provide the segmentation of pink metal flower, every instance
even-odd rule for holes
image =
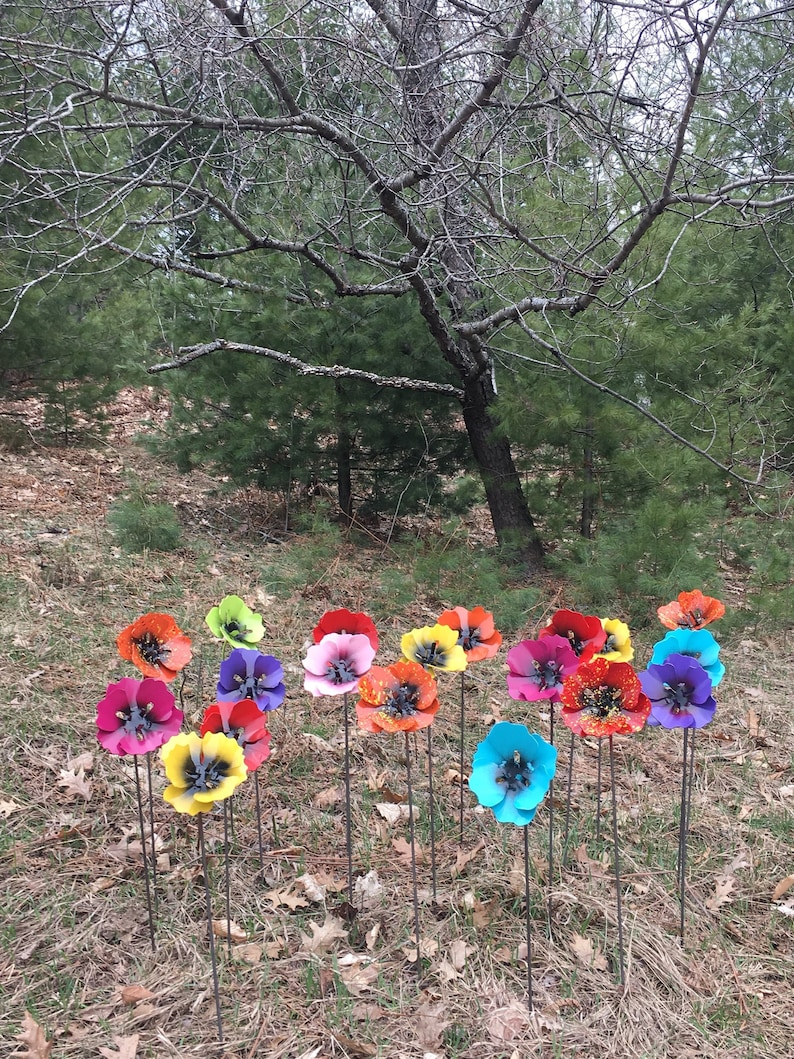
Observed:
[[[303,662],[305,673],[304,688],[316,697],[323,695],[338,695],[355,690],[361,677],[369,671],[376,651],[366,634],[331,633],[323,637],[319,642],[309,647]]]
[[[565,678],[575,672],[579,665],[579,659],[567,638],[559,635],[547,635],[534,640],[525,640],[509,650],[507,656],[509,671],[507,677],[508,692],[512,698],[526,701],[549,700],[555,703],[559,702]]]
[[[142,754],[160,747],[181,729],[183,712],[175,706],[175,698],[162,680],[147,677],[140,681],[126,677],[108,686],[105,698],[97,704],[97,738],[101,745],[113,755]]]

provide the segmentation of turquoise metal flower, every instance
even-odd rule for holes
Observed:
[[[539,735],[530,732],[526,726],[508,722],[500,722],[493,726],[485,740],[478,745],[473,760],[469,786],[476,796],[480,804],[491,809],[499,822],[525,826],[531,822],[538,806],[547,792],[556,769],[557,750]]]

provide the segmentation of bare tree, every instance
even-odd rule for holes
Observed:
[[[516,546],[533,569],[543,554],[507,439],[495,423],[495,346],[506,329],[518,327],[540,362],[571,368],[553,321],[589,310],[616,312],[641,307],[669,267],[688,226],[711,222],[743,229],[781,219],[794,201],[794,179],[777,152],[762,148],[758,127],[773,96],[784,105],[791,79],[791,15],[765,2],[544,0],[321,0],[168,2],[164,0],[41,0],[27,9],[13,3],[0,8],[0,59],[9,87],[0,117],[0,153],[6,214],[25,218],[2,233],[9,246],[35,250],[38,270],[20,280],[16,293],[102,248],[162,270],[176,270],[233,292],[266,293],[284,288],[285,297],[321,307],[336,298],[414,298],[440,356],[449,366],[451,400],[458,400],[500,542]],[[161,371],[228,348],[222,337],[155,367]],[[260,355],[290,355],[264,345],[245,347]],[[739,54],[764,56],[758,64],[734,63]],[[386,383],[404,385],[398,365]],[[284,269],[285,256],[301,267]]]

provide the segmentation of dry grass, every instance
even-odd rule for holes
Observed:
[[[794,1054],[791,977],[793,919],[784,894],[772,901],[775,886],[793,872],[791,718],[787,698],[792,668],[783,644],[737,640],[722,647],[728,669],[716,722],[699,737],[690,852],[690,915],[683,949],[676,936],[678,905],[674,882],[681,743],[674,733],[648,731],[616,745],[626,941],[627,988],[616,983],[617,936],[606,781],[601,847],[594,840],[595,748],[578,746],[574,787],[574,855],[561,870],[558,826],[555,870],[548,888],[545,811],[531,828],[534,1014],[527,1017],[521,831],[499,827],[467,797],[463,859],[457,841],[458,788],[454,782],[457,683],[442,678],[442,697],[450,706],[434,728],[438,895],[431,897],[423,740],[414,765],[420,846],[421,927],[427,954],[420,983],[406,955],[412,930],[410,866],[392,843],[407,834],[405,823],[388,824],[374,806],[406,794],[403,743],[353,735],[355,865],[359,874],[374,870],[383,890],[315,954],[310,948],[340,904],[346,871],[341,800],[343,731],[339,703],[305,696],[300,661],[309,629],[328,606],[375,609],[383,639],[381,659],[397,657],[400,632],[433,618],[440,601],[424,597],[397,615],[376,591],[382,558],[347,545],[301,578],[312,543],[279,544],[241,532],[203,475],[177,481],[119,435],[112,447],[0,455],[0,513],[6,530],[0,556],[0,634],[6,647],[0,793],[0,884],[6,914],[0,927],[0,1036],[6,1053],[27,1051],[17,1038],[27,1008],[53,1043],[52,1059],[121,1054],[137,1034],[137,1057],[460,1057],[784,1057]],[[283,660],[288,673],[288,703],[273,717],[274,755],[261,774],[266,850],[260,870],[251,791],[239,796],[230,859],[232,916],[243,936],[229,950],[219,938],[218,951],[226,1043],[217,1047],[196,830],[156,798],[159,873],[156,953],[149,944],[139,852],[132,766],[102,753],[95,743],[95,705],[109,682],[129,672],[115,656],[114,633],[146,609],[167,608],[192,635],[198,651],[182,694],[191,721],[210,699],[219,653],[202,621],[207,609],[230,590],[242,595],[266,616],[268,650]],[[184,515],[187,545],[173,556],[125,556],[116,549],[103,523],[107,506],[133,470],[156,478]],[[468,686],[469,752],[494,714],[545,729],[546,722],[508,698],[499,660],[478,665]],[[221,817],[207,820],[215,917],[225,917]],[[62,771],[87,751],[93,755],[88,800],[64,785]],[[562,823],[564,781],[559,779],[557,822]],[[308,893],[306,875],[319,884],[324,897]],[[563,739],[559,776],[564,778],[568,752]],[[292,549],[304,549],[297,574]]]

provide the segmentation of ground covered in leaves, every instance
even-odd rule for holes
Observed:
[[[396,613],[390,603],[390,550],[352,539],[332,549],[309,535],[288,537],[257,521],[266,505],[229,499],[206,474],[180,477],[130,441],[130,424],[161,413],[155,401],[127,395],[109,439],[61,449],[43,445],[34,427],[21,452],[0,451],[0,633],[4,647],[0,790],[0,1037],[3,1052],[31,1059],[217,1057],[289,1059],[439,1057],[784,1057],[794,1054],[794,1005],[791,988],[794,911],[792,720],[788,699],[792,668],[785,640],[748,631],[722,643],[727,675],[720,687],[717,718],[699,737],[689,853],[689,911],[684,945],[679,941],[675,872],[681,741],[677,734],[650,730],[616,742],[616,788],[624,893],[626,986],[619,986],[608,772],[603,771],[600,836],[596,839],[597,776],[595,743],[576,747],[569,863],[561,866],[567,738],[562,739],[555,805],[555,857],[548,877],[548,808],[541,810],[530,829],[534,1012],[527,1013],[522,831],[494,823],[465,790],[464,837],[458,835],[457,676],[440,677],[441,710],[433,728],[437,887],[432,897],[426,742],[411,743],[418,826],[422,972],[415,974],[404,742],[353,733],[352,770],[356,916],[344,915],[343,724],[339,700],[309,698],[302,690],[301,658],[314,623],[331,606],[368,610],[379,625],[382,665],[397,659],[402,632],[434,621],[443,606],[483,602],[423,593]],[[237,794],[230,854],[232,941],[217,937],[225,1043],[217,1035],[195,823],[176,816],[159,796],[165,783],[158,765],[154,774],[158,882],[156,950],[152,951],[146,917],[133,765],[104,753],[95,742],[95,706],[110,681],[137,674],[115,654],[115,633],[145,610],[168,610],[193,638],[196,656],[181,692],[192,723],[212,699],[220,650],[203,622],[208,609],[233,591],[265,616],[265,648],[285,663],[287,702],[272,718],[274,752],[260,772],[264,845],[260,866],[252,788]],[[186,544],[174,554],[125,554],[105,524],[107,509],[135,474],[178,508]],[[504,651],[466,676],[468,757],[494,718],[520,721],[547,735],[548,717],[506,695]],[[218,933],[226,934],[222,816],[206,821]],[[506,646],[534,634],[554,607],[578,605],[555,585]],[[640,668],[662,630],[649,626],[636,643]]]

